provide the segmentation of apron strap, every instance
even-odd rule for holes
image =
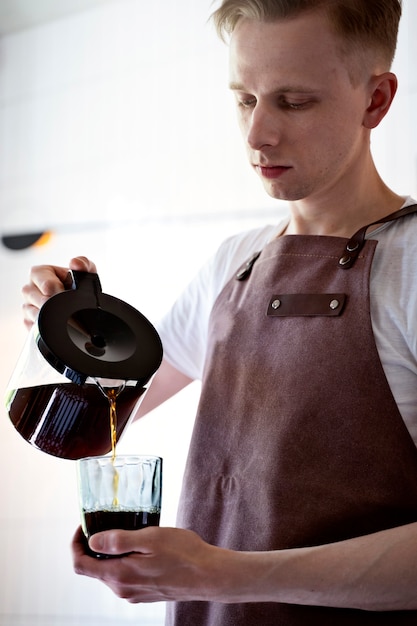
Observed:
[[[391,222],[407,215],[417,213],[417,204],[413,204],[394,212],[383,218],[381,218],[360,228],[348,241],[338,262],[340,269],[349,269],[352,267],[364,245],[367,229],[374,225]],[[242,281],[247,279],[251,273],[253,266],[262,252],[256,251],[250,258],[238,271],[235,276],[237,280]]]
[[[350,238],[340,259],[339,260],[339,266],[343,269],[348,269],[352,267],[364,245],[366,233],[369,227],[379,224],[393,221],[397,219],[417,212],[417,204],[413,204],[396,211],[383,218],[381,218],[376,221],[362,227]]]

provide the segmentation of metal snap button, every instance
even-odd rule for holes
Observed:
[[[348,252],[352,252],[356,251],[359,247],[359,242],[354,242],[352,243],[348,243],[346,248]]]
[[[343,266],[347,264],[351,261],[351,256],[349,255],[343,255],[339,260],[339,265]]]
[[[337,299],[333,299],[330,303],[330,307],[333,311],[334,310],[338,308],[340,304],[338,300]]]
[[[275,310],[279,308],[281,306],[281,302],[278,298],[271,303],[271,307]]]

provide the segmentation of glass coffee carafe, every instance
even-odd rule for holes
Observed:
[[[12,423],[23,438],[41,451],[67,460],[107,454],[118,440],[138,407],[150,381],[162,361],[162,345],[157,331],[141,313],[123,301],[103,293],[97,274],[72,271],[73,284],[71,289],[58,294],[49,299],[40,310],[37,322],[30,333],[9,384],[6,397],[6,406]],[[117,399],[117,422],[112,433],[109,423],[109,399]]]

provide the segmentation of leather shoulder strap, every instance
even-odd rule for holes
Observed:
[[[348,269],[353,266],[354,263],[364,245],[367,229],[374,225],[390,222],[398,219],[410,214],[417,213],[417,204],[413,204],[396,211],[383,218],[381,218],[376,221],[361,227],[348,241],[341,257],[339,260],[339,266],[343,269]]]
[[[417,213],[417,204],[412,204],[394,212],[385,217],[379,219],[360,228],[348,241],[338,261],[340,269],[348,269],[352,267],[364,245],[367,231],[371,226],[390,222],[411,214]],[[246,280],[251,273],[254,264],[260,256],[261,252],[257,250],[250,258],[239,270],[234,277],[240,281]]]

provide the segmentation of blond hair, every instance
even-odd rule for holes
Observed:
[[[223,0],[219,8],[211,15],[219,35],[224,41],[227,35],[231,35],[240,19],[245,18],[268,22],[295,17],[304,12],[321,10],[326,13],[332,26],[344,44],[345,52],[357,49],[374,51],[385,65],[386,69],[390,69],[395,53],[398,34],[399,21],[401,16],[401,0]]]

